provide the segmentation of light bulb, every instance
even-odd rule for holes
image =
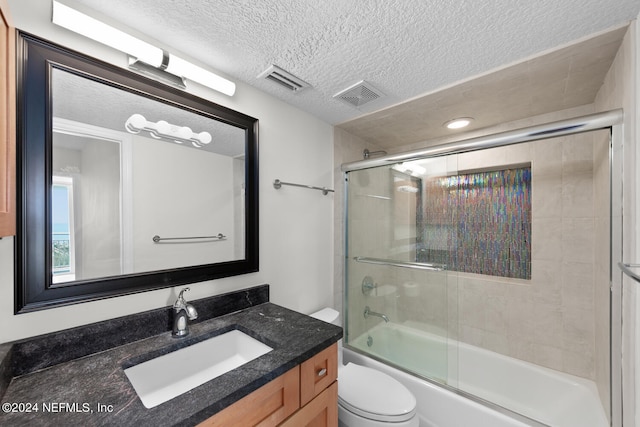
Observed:
[[[146,127],[147,121],[143,115],[139,114],[134,114],[130,117],[129,117],[125,123],[125,127],[127,131],[131,133],[136,134]]]
[[[159,139],[165,136],[170,136],[171,129],[171,125],[167,122],[163,120],[161,120],[152,125],[153,129],[149,130],[151,136],[157,139]]]
[[[173,135],[177,137],[184,140],[188,140],[192,138],[193,133],[191,129],[189,127],[185,126],[183,127],[179,127],[175,133]]]
[[[205,131],[198,133],[198,137],[200,144],[205,145],[211,143],[212,139],[212,137],[210,133]]]
[[[470,117],[461,117],[463,118],[459,118],[451,120],[442,125],[450,129],[458,129],[463,128],[469,125],[474,119]]]

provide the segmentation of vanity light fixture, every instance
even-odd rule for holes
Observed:
[[[130,35],[101,21],[54,0],[52,20],[53,23],[125,53],[145,64],[178,77],[186,78],[229,96],[233,96],[236,87],[235,83],[206,70],[148,43]]]
[[[458,129],[463,128],[469,125],[474,119],[470,117],[460,117],[462,118],[457,118],[446,122],[442,125],[450,129]]]
[[[205,131],[198,133],[194,133],[189,127],[172,125],[163,120],[156,122],[148,122],[145,117],[140,114],[134,114],[125,121],[125,129],[132,134],[136,134],[143,130],[149,132],[151,137],[158,139],[167,139],[180,144],[184,142],[190,142],[195,148],[200,148],[208,144],[212,141],[212,137],[210,133]]]

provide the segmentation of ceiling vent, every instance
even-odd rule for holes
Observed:
[[[268,69],[261,73],[257,78],[263,78],[277,83],[283,87],[293,92],[297,92],[305,88],[310,87],[310,85],[299,78],[275,65],[271,65]]]
[[[361,81],[353,85],[334,95],[334,98],[342,101],[354,107],[359,108],[364,105],[375,100],[387,96],[374,87],[369,83],[365,81]]]

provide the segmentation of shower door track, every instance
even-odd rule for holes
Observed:
[[[392,164],[401,162],[449,155],[539,140],[603,129],[622,123],[623,117],[623,109],[618,109],[540,125],[484,136],[460,140],[402,153],[388,155],[378,158],[346,163],[341,166],[342,172],[347,172]]]

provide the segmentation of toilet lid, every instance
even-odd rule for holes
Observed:
[[[338,375],[338,387],[339,403],[347,410],[365,418],[381,421],[399,422],[411,419],[416,413],[416,400],[412,393],[401,383],[385,373],[366,367],[354,364],[349,362],[346,366],[340,367]]]

